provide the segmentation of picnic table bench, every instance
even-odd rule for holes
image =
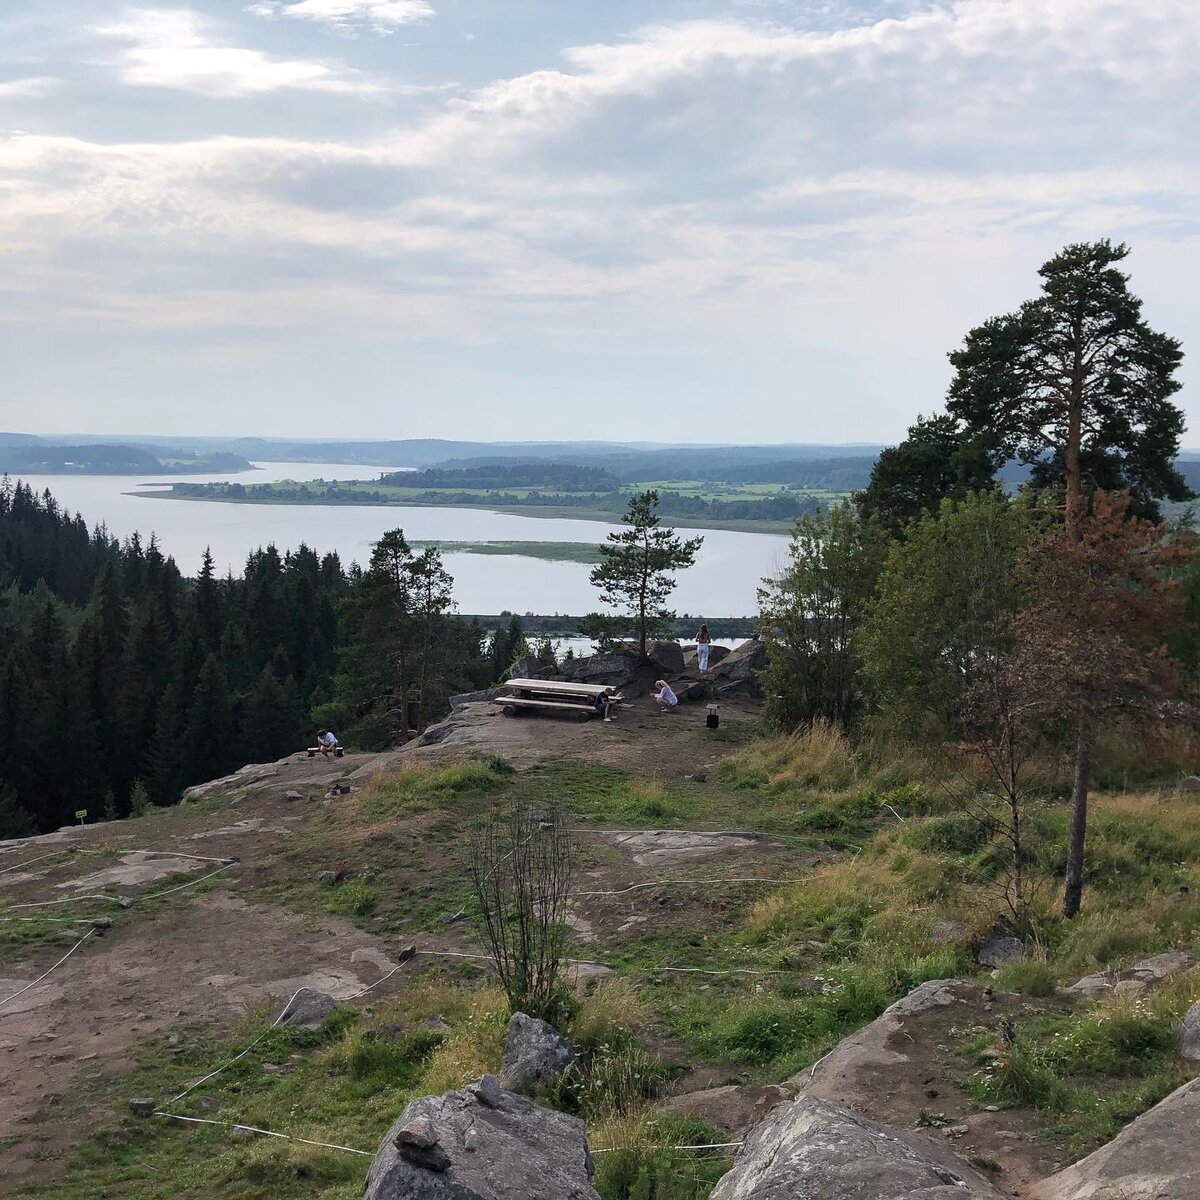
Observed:
[[[506,716],[516,716],[522,711],[548,710],[572,714],[582,721],[597,715],[596,698],[608,692],[606,685],[596,684],[585,684],[533,679],[511,679],[504,684],[502,693],[490,702],[499,707]],[[619,703],[623,698],[617,693],[610,693],[610,698]]]
[[[321,752],[321,746],[307,748],[307,757],[312,758]],[[344,757],[344,748],[340,745],[336,745],[333,750],[334,757],[339,758]]]

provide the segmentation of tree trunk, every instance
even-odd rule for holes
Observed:
[[[1093,732],[1090,717],[1085,714],[1080,717],[1076,744],[1070,826],[1069,830],[1062,916],[1072,918],[1079,912],[1081,904],[1088,800],[1093,742]]]
[[[1078,533],[1079,523],[1086,507],[1083,493],[1080,455],[1081,449],[1084,396],[1084,376],[1082,330],[1078,319],[1073,325],[1074,347],[1074,360],[1071,373],[1067,436],[1064,451],[1065,497],[1065,524],[1069,535],[1074,538]]]

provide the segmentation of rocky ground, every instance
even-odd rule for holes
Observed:
[[[448,761],[477,750],[500,755],[519,768],[549,757],[615,765],[655,780],[700,772],[745,739],[758,714],[753,701],[725,701],[719,738],[706,729],[702,704],[662,717],[644,700],[626,709],[615,723],[506,718],[485,702],[458,708],[441,743],[323,761],[302,754],[193,789],[187,804],[133,821],[87,824],[42,837],[0,843],[0,909],[9,929],[29,929],[28,945],[10,940],[0,956],[0,999],[23,988],[22,994],[0,1007],[0,1146],[6,1147],[0,1175],[10,1196],[26,1181],[53,1177],[91,1115],[85,1110],[65,1115],[64,1101],[83,1080],[95,1085],[131,1069],[141,1039],[196,1021],[227,1027],[260,1004],[280,1002],[301,986],[311,986],[343,1000],[391,970],[398,940],[326,914],[318,918],[269,897],[295,873],[342,869],[361,831],[343,826],[312,844],[313,821],[333,817],[369,779],[401,770],[411,761]],[[645,869],[758,846],[754,839],[652,835],[600,837],[623,852],[586,877],[598,889],[621,888],[645,878]],[[577,926],[584,935],[625,920],[615,903],[599,898],[578,906]],[[415,942],[474,951],[456,928],[408,931]],[[27,986],[89,930],[91,917],[110,921],[42,983]]]
[[[462,837],[502,778],[532,802],[564,804],[581,850],[579,884],[570,908],[579,983],[614,974],[662,985],[664,1013],[712,995],[714,962],[706,947],[727,946],[766,882],[795,881],[856,854],[840,836],[801,839],[756,830],[745,790],[714,782],[721,760],[745,746],[758,730],[759,705],[739,679],[737,657],[719,680],[699,680],[686,662],[673,677],[699,697],[664,717],[639,697],[611,725],[503,715],[483,699],[468,700],[424,742],[387,753],[323,760],[297,756],[194,789],[186,804],[132,821],[67,829],[47,837],[0,843],[0,1179],[4,1196],[200,1195],[183,1190],[71,1191],[72,1162],[100,1134],[111,1145],[129,1145],[128,1085],[205,1038],[233,1046],[302,987],[363,1010],[409,989],[448,954],[479,954],[477,935],[463,913]],[[661,1111],[697,1119],[747,1146],[714,1197],[892,1197],[893,1192],[799,1190],[810,1172],[850,1171],[844,1147],[859,1147],[852,1159],[895,1150],[905,1196],[1010,1196],[1036,1200],[1197,1200],[1200,1188],[1171,1148],[1194,1124],[1195,1090],[1181,1092],[1115,1146],[1075,1165],[1039,1110],[1021,1103],[981,1104],[962,1047],[973,1038],[1003,1054],[1004,1031],[1061,1019],[1100,996],[1147,993],[1194,970],[1190,955],[1177,951],[1116,971],[1096,972],[1065,992],[1040,998],[993,989],[989,977],[923,985],[799,1074],[768,1076],[717,1056],[691,1056],[658,1024],[642,1029],[643,1040],[673,1065]],[[510,1101],[458,1092],[409,1116],[485,1129]],[[822,977],[790,972],[786,994],[769,970],[767,982],[741,981],[748,1003],[822,991]],[[325,1195],[300,1174],[281,1191],[270,1181],[221,1196]],[[979,959],[1000,961],[1012,948],[993,937],[978,946]],[[721,687],[721,726],[706,728],[706,704]],[[965,924],[944,921],[931,937],[968,937]],[[413,1174],[393,1155],[378,1171],[389,1179]],[[579,1123],[552,1122],[556,1137],[583,1138]],[[696,975],[670,975],[680,961],[705,964]],[[713,886],[712,880],[747,881],[742,890]],[[781,1182],[769,1173],[770,1162],[793,1173]],[[200,1076],[207,1060],[173,1077]],[[635,676],[622,681],[632,698],[640,690]],[[411,947],[419,954],[393,977]],[[1192,1034],[1200,1055],[1200,1015]]]

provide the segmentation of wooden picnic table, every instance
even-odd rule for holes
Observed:
[[[581,720],[587,720],[601,711],[596,708],[596,698],[603,693],[619,704],[623,699],[620,694],[610,692],[607,685],[577,683],[519,678],[507,681],[503,686],[503,693],[490,702],[500,707],[506,716],[514,716],[523,710],[546,710],[573,713]]]

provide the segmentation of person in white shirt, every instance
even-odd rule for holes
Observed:
[[[338,745],[338,740],[332,732],[327,730],[319,730],[318,735],[317,744],[322,756],[329,756],[334,754]]]
[[[660,713],[671,711],[678,705],[678,698],[665,680],[659,679],[655,685],[659,690],[653,694],[653,698],[657,705]]]

